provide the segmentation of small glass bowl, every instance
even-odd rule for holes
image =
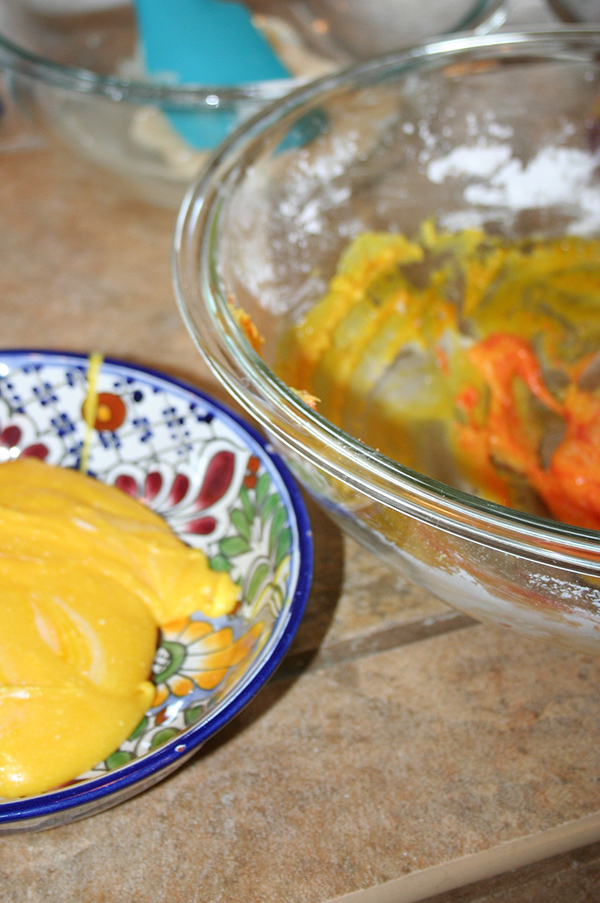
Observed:
[[[206,160],[207,153],[234,127],[302,82],[356,60],[365,53],[381,52],[391,46],[416,42],[435,32],[469,28],[487,30],[502,24],[508,4],[503,0],[460,0],[450,6],[437,0],[427,3],[408,0],[367,4],[346,0],[254,0],[250,7],[292,75],[290,79],[227,86],[184,84],[148,77],[141,61],[136,18],[133,7],[105,0],[92,0],[83,6],[63,0],[0,0],[0,69],[7,73],[9,91],[16,103],[44,134],[60,140],[91,162],[113,174],[135,194],[160,205],[177,208],[189,183]],[[188,134],[202,135],[202,140],[189,143]],[[172,128],[175,116],[185,129]]]
[[[394,462],[325,419],[276,376],[272,366],[283,328],[321,297],[350,238],[368,229],[412,233],[431,216],[449,230],[478,225],[510,237],[578,231],[593,236],[600,231],[599,129],[600,31],[582,27],[483,36],[458,36],[368,62],[303,87],[256,117],[220,148],[188,193],[180,212],[174,243],[174,281],[181,314],[198,348],[227,389],[263,426],[300,481],[342,528],[432,593],[470,615],[595,652],[600,648],[600,534],[486,501]],[[260,354],[255,352],[232,310],[232,302],[245,310],[266,340]],[[519,191],[505,180],[516,171]]]

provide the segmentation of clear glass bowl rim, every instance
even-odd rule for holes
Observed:
[[[0,33],[0,69],[59,89],[85,94],[90,94],[135,104],[167,104],[185,109],[201,106],[211,109],[248,100],[268,102],[278,99],[306,81],[298,78],[227,86],[217,85],[176,85],[154,81],[136,80],[101,74],[92,70],[60,64],[21,47]],[[508,9],[515,0],[476,0],[471,9],[452,31],[456,32],[466,29],[485,32],[500,26],[506,17]]]
[[[266,133],[300,117],[314,107],[346,91],[418,68],[487,57],[526,54],[549,60],[584,49],[590,54],[600,55],[600,29],[594,26],[554,26],[488,35],[458,35],[352,66],[296,89],[240,126],[214,153],[187,192],[177,218],[172,251],[173,279],[177,304],[189,334],[214,373],[233,395],[274,437],[325,472],[380,503],[463,538],[528,559],[581,573],[600,575],[600,533],[529,514],[483,500],[410,470],[360,443],[312,410],[270,370],[251,346],[231,310],[230,300],[220,281],[216,248],[222,202],[237,168],[251,164],[253,151],[259,149]],[[310,442],[290,436],[280,422],[309,437]],[[310,446],[313,439],[319,447],[335,451],[324,455]]]

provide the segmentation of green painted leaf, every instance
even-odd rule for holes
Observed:
[[[118,750],[112,754],[105,760],[105,764],[108,770],[111,771],[116,769],[124,765],[133,760],[135,754],[125,751]]]
[[[269,517],[280,504],[280,499],[277,493],[272,493],[265,501],[261,509],[260,513],[263,524],[267,521]]]
[[[167,727],[155,734],[150,743],[150,749],[154,749],[164,744],[174,737],[178,735],[179,731],[175,728]]]
[[[146,729],[148,725],[149,720],[145,715],[132,733],[128,739],[132,741],[137,739]]]
[[[270,569],[268,564],[265,562],[259,562],[255,568],[250,579],[246,595],[249,601],[252,601],[262,586],[269,574]]]
[[[223,555],[216,555],[209,559],[210,567],[214,570],[220,572],[228,572],[231,570],[232,566],[231,562]]]
[[[291,531],[287,526],[281,533],[277,542],[275,556],[275,569],[279,566],[287,554],[289,554],[292,537]]]
[[[192,705],[187,708],[184,713],[184,723],[189,726],[197,722],[202,716],[206,707],[203,703],[200,704]]]
[[[164,683],[179,670],[186,656],[186,649],[181,643],[167,640],[163,638],[160,646],[168,653],[168,661],[165,667],[154,675],[156,684]]]
[[[219,543],[219,547],[223,555],[229,558],[242,554],[248,551],[250,545],[247,538],[237,535],[239,536],[226,537]]]
[[[256,509],[245,486],[240,489],[240,500],[249,522],[252,523],[256,515]]]
[[[274,514],[271,524],[269,540],[269,554],[272,555],[277,543],[281,531],[287,519],[287,514],[284,507],[280,507]]]
[[[249,521],[247,516],[243,509],[234,509],[231,514],[231,520],[240,535],[249,540],[251,532],[251,521]]]
[[[257,506],[261,505],[268,492],[271,482],[269,475],[267,473],[263,473],[258,479],[255,489],[255,497]]]

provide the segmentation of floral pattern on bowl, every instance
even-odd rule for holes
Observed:
[[[310,527],[302,499],[284,464],[263,439],[228,410],[193,387],[149,370],[112,360],[103,360],[96,385],[97,401],[94,426],[87,425],[83,410],[88,393],[89,360],[81,355],[31,351],[0,351],[0,462],[32,454],[56,466],[80,468],[85,460],[88,473],[105,483],[115,485],[158,511],[185,542],[203,550],[214,568],[227,571],[242,588],[241,600],[234,614],[212,619],[199,612],[163,628],[153,667],[156,692],[153,704],[132,736],[106,760],[69,785],[35,797],[0,802],[0,833],[46,828],[105,810],[155,783],[177,768],[246,704],[269,678],[288,648],[303,613],[312,575],[312,545]]]

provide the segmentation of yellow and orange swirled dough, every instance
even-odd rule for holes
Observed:
[[[472,229],[453,234],[439,231],[428,221],[414,240],[398,234],[366,233],[357,237],[346,250],[323,298],[284,336],[276,369],[287,384],[318,396],[320,412],[354,436],[409,467],[492,500],[585,527],[600,529],[600,241],[571,236],[508,241]]]
[[[71,780],[111,754],[134,729],[153,700],[155,691],[150,679],[160,626],[198,610],[214,617],[231,611],[236,605],[239,590],[228,575],[212,571],[204,554],[181,543],[162,518],[123,492],[77,472],[50,466],[30,458],[0,465],[0,728],[0,796],[14,798],[46,791]]]

